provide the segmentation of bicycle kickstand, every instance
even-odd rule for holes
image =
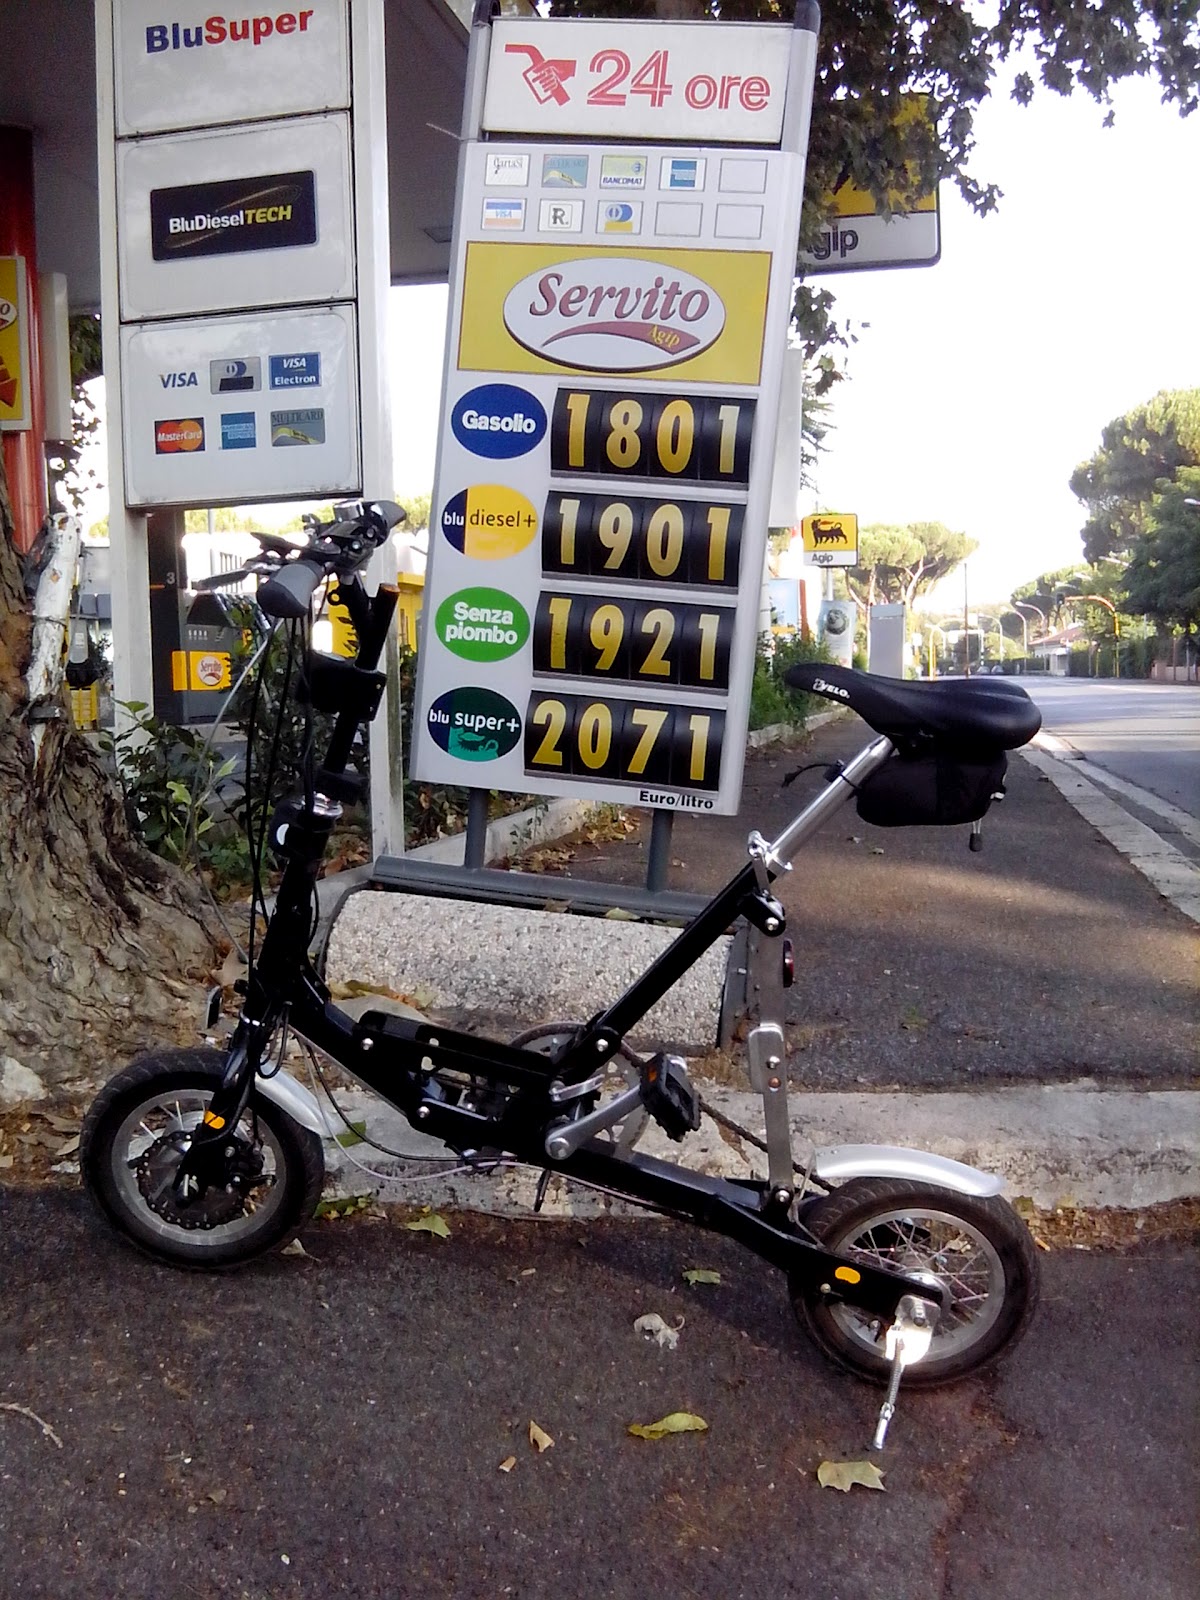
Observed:
[[[932,1338],[938,1313],[936,1308],[913,1295],[904,1295],[898,1303],[895,1319],[887,1332],[885,1350],[892,1365],[887,1393],[881,1406],[874,1435],[869,1446],[871,1450],[882,1451],[890,1422],[895,1413],[898,1392],[903,1370],[926,1355]]]

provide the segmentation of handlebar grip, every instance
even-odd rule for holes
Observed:
[[[268,617],[278,620],[290,620],[302,618],[308,615],[314,592],[325,576],[323,568],[307,560],[299,559],[283,566],[259,587],[257,594],[258,604]]]

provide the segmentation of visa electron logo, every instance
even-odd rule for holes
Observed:
[[[460,398],[453,410],[451,419],[453,434],[464,447],[475,455],[493,459],[513,458],[525,454],[541,442],[547,431],[547,416],[539,400],[523,389],[509,384],[497,383],[476,387]]]
[[[297,12],[284,11],[274,16],[262,15],[251,18],[233,19],[215,15],[194,26],[182,25],[178,22],[146,26],[146,53],[153,54],[170,50],[191,49],[206,45],[245,42],[258,46],[271,37],[307,32],[315,10],[308,9]]]
[[[619,372],[673,366],[700,353],[718,340],[726,321],[725,307],[718,293],[701,279],[681,269],[664,267],[649,261],[610,256],[565,262],[526,276],[508,293],[503,306],[504,325],[515,340],[534,354],[584,370]]]

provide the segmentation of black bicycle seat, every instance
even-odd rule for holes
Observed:
[[[788,668],[783,677],[789,687],[823,696],[851,708],[875,731],[899,742],[921,737],[970,746],[986,745],[998,749],[1015,749],[1031,740],[1041,727],[1041,713],[1020,685],[1008,678],[935,680],[899,680],[835,665],[804,663]]]

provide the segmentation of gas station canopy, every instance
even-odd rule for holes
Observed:
[[[92,0],[0,0],[3,35],[0,56],[0,123],[33,129],[39,272],[65,273],[72,310],[100,308],[100,255],[96,163],[97,137],[95,30]],[[395,283],[442,280],[447,276],[470,10],[465,0],[384,0],[389,160],[391,277]]]

